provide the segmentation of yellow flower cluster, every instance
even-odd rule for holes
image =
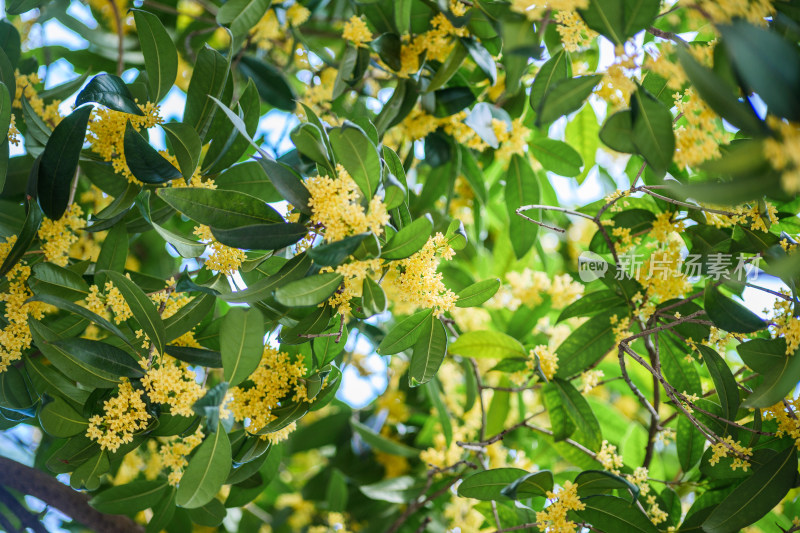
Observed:
[[[775,11],[771,0],[699,0],[696,4],[706,17],[708,17],[716,23],[726,23],[738,18],[742,18],[752,23],[762,25],[766,25],[766,18],[772,15]]]
[[[391,268],[384,281],[388,292],[394,296],[394,300],[427,309],[433,309],[437,315],[449,311],[454,308],[457,296],[443,284],[441,272],[437,272],[441,259],[450,260],[455,254],[443,234],[437,233],[430,237],[422,249],[405,259],[390,263]]]
[[[584,289],[584,285],[573,280],[569,274],[562,274],[554,277],[548,291],[551,298],[553,308],[563,308],[577,300],[583,295]]]
[[[577,9],[585,9],[588,5],[588,0],[549,0],[545,1],[537,0],[513,0],[510,7],[512,11],[525,15],[530,20],[540,20],[546,10],[554,10],[559,12],[566,11],[573,11]]]
[[[124,134],[128,120],[137,131],[153,127],[163,122],[159,106],[149,101],[146,105],[137,104],[144,116],[130,114],[112,110],[107,108],[95,107],[87,132],[87,139],[91,146],[92,151],[96,153],[106,162],[111,162],[115,172],[124,176],[128,181],[133,182],[137,181],[128,168],[124,152]]]
[[[269,346],[265,346],[259,366],[250,376],[247,381],[231,390],[232,399],[228,405],[236,421],[247,422],[247,430],[255,435],[275,418],[271,410],[279,406],[280,400],[290,396],[293,392],[295,401],[304,400],[306,395],[306,387],[302,379],[307,372],[302,360],[292,362],[287,352],[280,352]]]
[[[202,386],[197,383],[195,372],[190,369],[188,364],[178,360],[164,353],[156,364],[149,368],[141,381],[151,402],[169,405],[171,415],[178,415],[188,417],[193,416],[192,405],[204,395],[205,391]]]
[[[370,231],[379,236],[383,233],[383,228],[389,221],[389,216],[385,205],[376,194],[370,201],[367,213],[360,203],[361,194],[357,184],[341,165],[337,165],[337,177],[315,176],[305,181],[310,194],[309,206],[312,211],[311,222],[324,228],[324,237],[327,242],[338,241],[345,237]]]
[[[113,0],[113,4],[107,0],[88,0],[88,3],[94,12],[98,13],[108,25],[112,32],[116,33],[118,30],[118,18],[122,23],[122,27],[123,33],[127,33],[134,28],[133,16],[129,14],[128,8],[129,8],[129,0]]]
[[[372,33],[365,21],[362,17],[354,15],[344,24],[342,38],[350,42],[358,47],[366,47],[366,44],[372,41]]]
[[[630,95],[636,90],[636,83],[632,80],[633,73],[638,67],[634,60],[635,55],[630,56],[624,55],[616,59],[616,62],[609,66],[605,74],[602,82],[596,91],[597,95],[612,105],[618,107],[626,107],[630,99]]]
[[[292,422],[292,423],[277,431],[266,434],[262,437],[267,439],[270,443],[275,444],[282,442],[288,439],[289,435],[296,430],[297,426],[296,422]]]
[[[168,481],[170,485],[175,486],[179,483],[182,477],[184,469],[188,464],[187,456],[203,441],[203,433],[202,429],[199,425],[197,429],[192,435],[184,437],[176,436],[171,438],[159,448],[159,452],[161,467],[169,469]]]
[[[56,126],[62,118],[58,110],[61,100],[55,100],[49,104],[45,104],[43,99],[39,96],[34,85],[40,83],[40,79],[36,73],[21,75],[17,69],[15,73],[16,91],[14,97],[12,108],[22,109],[22,99],[25,98],[33,110],[46,122],[52,127]]]
[[[777,298],[773,305],[772,321],[774,325],[771,328],[774,337],[784,337],[787,346],[786,354],[792,357],[800,346],[800,319],[794,316],[792,301],[791,299]],[[786,291],[782,289],[782,294],[789,296]]]
[[[675,128],[676,146],[675,161],[681,169],[698,165],[707,160],[719,157],[720,153],[719,146],[726,143],[725,133],[717,116],[691,88],[687,88],[683,94],[675,93],[674,98],[677,111],[684,116],[685,123]]]
[[[620,320],[615,313],[610,317],[609,321],[612,326],[612,331],[615,336],[615,345],[617,345],[626,338],[627,338],[633,335],[629,330],[630,324],[630,317],[625,317]]]
[[[765,420],[775,420],[778,426],[776,433],[778,437],[787,436],[795,440],[796,447],[800,450],[800,423],[797,418],[797,413],[800,412],[800,398],[787,397],[785,401],[781,401],[761,411]]]
[[[120,291],[111,281],[107,281],[104,286],[104,290],[102,294],[96,285],[90,286],[89,294],[85,300],[87,309],[101,316],[106,316],[106,312],[110,309],[116,324],[120,324],[133,316],[132,312]]]
[[[586,371],[581,374],[582,388],[582,393],[587,394],[593,389],[597,386],[600,381],[604,376],[604,372],[602,370],[594,369]]]
[[[31,273],[31,268],[24,262],[19,262],[5,275],[9,283],[5,292],[0,292],[0,302],[5,303],[4,316],[6,324],[0,331],[0,373],[4,372],[11,363],[20,359],[23,351],[30,347],[32,339],[28,323],[28,318],[41,319],[51,307],[40,302],[28,302],[33,295],[26,283]],[[0,243],[0,264],[4,261],[16,241],[16,235],[7,238],[5,243]]]
[[[421,139],[441,127],[444,132],[452,137],[459,143],[469,148],[479,151],[485,150],[488,146],[471,127],[467,126],[464,121],[468,115],[468,110],[463,110],[450,116],[438,118],[427,113],[419,107],[415,107],[399,125],[389,130],[385,143],[390,146],[397,147],[406,141],[413,141]]]
[[[114,452],[123,444],[132,442],[135,433],[146,429],[150,416],[142,399],[143,390],[134,390],[129,380],[123,377],[119,385],[117,395],[104,402],[104,415],[93,415],[89,420],[89,425],[86,434],[89,438],[99,443],[102,449]]]
[[[83,229],[86,224],[81,207],[74,202],[68,211],[58,220],[44,219],[38,231],[38,237],[43,241],[42,250],[47,261],[65,267],[68,263],[68,256],[71,246],[78,241],[78,236],[74,233]]]
[[[505,122],[497,119],[492,119],[492,127],[500,145],[495,152],[495,157],[502,161],[508,161],[514,155],[524,155],[531,132],[531,130],[522,124],[522,118],[518,118],[513,120],[510,126]]]
[[[227,275],[231,275],[239,269],[242,263],[246,258],[246,253],[240,249],[227,246],[215,240],[209,227],[204,225],[195,226],[194,233],[200,240],[205,241],[210,249],[210,253],[204,264],[205,268],[219,272]]]
[[[773,116],[768,116],[767,121],[770,127],[779,134],[780,140],[769,138],[764,142],[764,152],[774,169],[781,171],[783,187],[790,193],[800,192],[800,124],[781,120]]]
[[[410,465],[407,459],[402,456],[376,451],[375,452],[375,461],[384,467],[384,478],[389,479],[401,476],[408,472],[410,469]]]
[[[616,453],[617,449],[616,446],[610,444],[607,440],[603,440],[601,450],[597,452],[595,459],[602,465],[605,470],[617,475],[621,474],[619,469],[623,467],[623,458]]]
[[[292,511],[289,515],[287,522],[293,531],[298,531],[311,523],[316,507],[312,502],[304,500],[301,494],[297,493],[284,493],[278,496],[274,507],[278,508],[291,509]]]
[[[7,134],[7,138],[10,144],[17,146],[21,143],[19,137],[20,133],[16,125],[16,119],[14,114],[12,112],[10,119],[9,129]]]
[[[592,41],[598,37],[597,33],[589,28],[574,9],[561,9],[554,14],[553,19],[557,24],[556,28],[560,36],[565,50],[570,52],[574,52],[591,45]],[[578,4],[588,5],[588,1],[572,2]]]
[[[563,486],[558,492],[548,491],[547,496],[551,503],[542,511],[536,513],[537,526],[540,532],[544,532],[575,533],[577,525],[572,521],[567,519],[567,512],[574,510],[581,510],[585,509],[585,504],[581,502],[577,494],[578,485],[566,480]]]
[[[721,458],[729,457],[729,454],[733,453],[733,461],[730,468],[735,471],[740,466],[745,473],[750,466],[750,462],[746,459],[752,456],[752,449],[747,447],[743,446],[729,435],[720,441],[715,443],[711,446],[712,450],[712,456],[709,460],[709,464],[714,465],[718,463]]]
[[[402,44],[400,56],[401,62],[401,68],[397,73],[398,77],[405,78],[413,75],[418,72],[421,66],[419,60],[420,55],[425,53],[426,60],[445,61],[452,50],[453,44],[453,37],[466,37],[470,35],[467,27],[455,28],[443,13],[438,13],[431,21],[431,30],[413,37],[405,36],[406,41]]]
[[[552,380],[555,376],[558,366],[558,355],[546,345],[537,345],[534,349],[530,350],[528,359],[526,363],[529,369],[531,370],[535,369],[536,361],[536,357],[538,357],[539,363],[539,368],[541,369],[542,373],[548,380]]]
[[[281,44],[285,40],[290,27],[298,27],[308,20],[310,16],[310,11],[299,3],[295,3],[286,9],[286,16],[284,25],[280,22],[274,8],[269,9],[255,25],[251,28],[250,33],[251,40],[260,48],[267,51],[277,44]]]

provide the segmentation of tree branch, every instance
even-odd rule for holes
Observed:
[[[89,497],[72,489],[45,473],[4,457],[0,457],[0,470],[3,474],[0,484],[25,494],[37,498],[98,533],[143,533],[145,528],[136,523],[129,517],[122,515],[112,515],[99,512],[88,504]]]

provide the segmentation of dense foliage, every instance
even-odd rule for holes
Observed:
[[[401,532],[576,531],[798,531],[800,337],[800,253],[794,253],[800,228],[800,5],[789,1],[529,0],[227,0],[6,0],[0,35],[0,129],[9,131],[0,149],[0,426],[9,443],[0,459],[0,529],[44,531],[41,520],[77,531],[143,531]],[[337,397],[344,376],[359,374],[379,386],[366,407],[355,409]],[[80,46],[51,45],[55,33],[79,36]],[[775,305],[763,312],[751,308],[759,293]],[[346,388],[365,384],[346,377]]]

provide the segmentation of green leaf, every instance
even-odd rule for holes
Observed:
[[[501,494],[515,500],[526,499],[533,496],[537,496],[546,497],[547,492],[552,491],[554,487],[554,480],[552,472],[548,470],[528,473],[517,479],[501,490]]]
[[[741,20],[735,20],[729,25],[719,25],[718,29],[723,38],[722,40],[734,69],[747,88],[757,93],[768,107],[770,113],[794,121],[800,120],[800,102],[793,98],[786,96],[800,94],[800,55],[797,50],[796,43],[785,39],[773,30],[758,27]]]
[[[181,172],[150,145],[149,141],[142,136],[132,125],[128,120],[124,136],[124,148],[127,166],[135,178],[147,184],[160,185],[182,176]]]
[[[463,41],[455,42],[450,53],[447,58],[437,70],[427,87],[427,92],[435,91],[445,85],[455,74],[461,66],[468,53],[466,46],[462,45]],[[492,64],[494,67],[494,60]]]
[[[381,175],[381,161],[377,150],[361,128],[352,124],[345,124],[344,126],[330,130],[329,135],[330,143],[336,159],[347,171],[359,187],[365,197],[371,199],[377,190]]]
[[[517,340],[504,333],[488,330],[468,331],[459,336],[449,347],[449,352],[466,357],[500,359],[511,357],[521,357],[526,358],[528,354],[521,343]]]
[[[585,370],[609,352],[615,344],[615,337],[613,333],[613,327],[609,319],[613,312],[609,311],[592,318],[573,331],[557,348],[558,364],[557,376],[566,379]],[[621,317],[625,311],[619,311]]]
[[[735,420],[740,401],[737,384],[735,379],[724,359],[713,349],[705,345],[698,344],[697,347],[700,351],[706,365],[714,383],[722,408],[722,417],[728,420]]]
[[[599,143],[598,134],[600,129],[594,109],[591,105],[583,107],[572,119],[567,125],[565,131],[565,141],[575,148],[581,157],[583,162],[583,169],[576,179],[579,184],[583,183],[589,172],[595,164],[595,160],[596,152],[599,147]]]
[[[528,145],[533,155],[542,165],[545,169],[562,176],[571,177],[577,176],[580,174],[583,161],[580,155],[576,150],[566,143],[562,141],[545,138],[537,138],[528,143]]]
[[[726,331],[734,333],[749,333],[763,329],[767,324],[760,318],[744,306],[725,296],[712,284],[708,283],[705,291],[704,302],[705,311],[716,326]]]
[[[243,55],[237,69],[247,78],[253,79],[259,94],[264,101],[277,108],[291,113],[295,108],[296,95],[282,73],[273,66],[250,55]]]
[[[618,45],[622,45],[630,38],[651,25],[659,14],[660,0],[591,0],[587,9],[578,11],[589,28],[603,35]]]
[[[417,458],[421,451],[396,441],[386,438],[370,428],[354,419],[349,422],[353,429],[363,440],[368,445],[376,450],[389,454],[409,458]]]
[[[635,503],[640,493],[640,488],[625,478],[607,471],[595,470],[586,470],[577,475],[574,482],[578,487],[577,492],[579,497],[583,497],[598,494],[610,492],[613,490],[628,490],[631,495],[631,504]]]
[[[632,124],[633,144],[658,176],[663,176],[672,161],[675,145],[675,139],[672,126],[672,115],[667,107],[643,89],[639,88],[632,96]]]
[[[788,355],[784,354],[783,360],[780,363],[776,364],[769,370],[763,373],[764,378],[761,384],[756,387],[743,403],[743,407],[750,408],[767,408],[782,400],[797,384],[797,376],[800,375],[800,357],[797,357],[797,353]]]
[[[752,369],[761,374],[768,374],[776,367],[783,366],[787,358],[786,349],[786,339],[781,337],[773,339],[753,339],[739,344],[736,348],[737,352],[742,360]]]
[[[25,358],[25,368],[33,386],[40,396],[49,391],[68,401],[71,406],[76,409],[81,409],[89,396],[89,392],[76,386],[75,384],[50,364],[46,364],[44,358]]]
[[[67,208],[70,195],[71,184],[75,176],[89,118],[92,111],[92,106],[85,106],[77,109],[61,121],[53,131],[42,153],[38,173],[37,193],[40,205],[45,215],[52,220],[59,220]]]
[[[548,124],[563,116],[579,109],[592,92],[594,88],[602,80],[602,75],[588,75],[564,79],[553,83],[544,95],[537,111],[537,125]]]
[[[224,317],[220,330],[220,348],[225,379],[232,388],[245,380],[259,365],[263,351],[265,330],[263,317],[257,309],[230,308]]]
[[[271,4],[271,0],[232,0],[223,4],[218,11],[216,18],[218,24],[229,26],[234,39],[234,44],[233,49],[238,50],[243,39],[246,38],[251,28],[256,25],[264,15]]]
[[[673,341],[671,337],[662,335],[659,339],[660,354],[663,372],[668,382],[680,392],[686,392],[690,394],[701,394],[702,390],[701,381],[698,373],[694,365],[691,361],[687,361],[686,357],[689,353],[689,348],[686,344]]]
[[[39,413],[39,419],[42,429],[48,434],[54,437],[61,438],[71,437],[80,433],[85,433],[88,426],[88,421],[82,416],[65,401],[59,397],[53,401],[46,404]]]
[[[538,109],[544,96],[554,84],[571,77],[571,61],[569,53],[564,48],[560,48],[540,68],[531,86],[530,95],[530,104],[533,109]]]
[[[658,529],[643,512],[634,504],[618,497],[606,495],[597,495],[582,499],[586,509],[573,511],[581,520],[603,531],[623,531],[627,533],[658,533]]]
[[[440,118],[450,116],[468,107],[474,103],[476,99],[471,89],[465,86],[458,86],[441,89],[434,92],[434,101],[435,103],[434,116]]]
[[[738,531],[762,518],[781,501],[790,489],[794,486],[798,468],[797,451],[793,445],[775,455],[762,466],[755,469],[752,475],[735,488],[711,513],[703,523],[703,531],[709,533],[725,533]]]
[[[112,323],[104,318],[83,307],[68,300],[49,294],[36,295],[29,300],[34,301],[38,301],[52,305],[62,310],[66,310],[94,323],[117,336],[132,348],[134,348],[134,346],[122,330]]]
[[[359,489],[366,497],[372,500],[401,504],[405,504],[411,499],[418,495],[420,487],[418,487],[415,479],[409,475],[385,479],[368,485],[360,485]]]
[[[576,428],[572,420],[568,415],[564,403],[563,396],[554,382],[548,382],[542,388],[542,398],[550,419],[553,440],[559,442],[568,438],[574,433]]]
[[[497,77],[497,67],[493,57],[483,45],[474,37],[467,38],[463,37],[459,39],[466,49],[470,56],[481,71],[486,75],[489,80],[491,85],[495,85]]]
[[[430,215],[426,215],[413,221],[412,223],[404,227],[389,239],[382,249],[381,253],[381,257],[386,260],[395,260],[407,258],[417,252],[425,245],[433,230],[433,221]]]
[[[88,296],[89,287],[82,277],[73,271],[58,266],[52,263],[37,263],[32,268],[32,273],[28,280],[28,287],[36,294],[48,294],[74,301],[82,299]]]
[[[177,359],[193,365],[214,368],[223,368],[221,352],[200,348],[169,345],[164,349],[166,353]]]
[[[231,462],[231,448],[228,436],[222,427],[218,426],[214,432],[207,436],[191,458],[184,472],[176,494],[176,502],[179,506],[191,509],[201,507],[213,499],[225,481],[230,470]]]
[[[21,38],[19,32],[14,25],[4,20],[0,27],[0,47],[5,53],[13,69],[18,67],[21,50]]]
[[[25,220],[14,244],[0,267],[0,276],[5,276],[17,263],[23,256],[36,238],[40,226],[42,221],[42,212],[38,205],[26,199],[27,214]]]
[[[285,221],[273,208],[259,199],[244,193],[226,190],[189,187],[163,188],[157,190],[157,195],[172,207],[200,224],[208,225],[215,229],[232,230],[244,226],[262,224],[281,224]]]
[[[155,508],[162,498],[169,487],[164,479],[148,481],[144,480],[134,481],[121,485],[111,487],[100,492],[93,496],[89,504],[100,512],[108,514],[132,514],[150,508]]]
[[[723,118],[749,135],[759,135],[764,132],[764,125],[749,105],[739,101],[738,97],[728,83],[711,69],[703,66],[692,56],[690,52],[682,47],[677,47],[676,52],[681,65],[692,84],[693,88],[708,105],[713,110]]]
[[[116,347],[101,342],[75,338],[60,340],[37,320],[29,319],[31,334],[36,345],[52,364],[68,377],[90,387],[111,388],[120,382],[120,377],[141,377],[143,373],[136,362],[130,355]]]
[[[323,139],[323,135],[321,131],[316,125],[309,123],[301,123],[292,130],[290,134],[290,138],[299,152],[319,165],[323,166],[332,174],[333,170],[326,145]]]
[[[633,140],[633,112],[629,109],[624,109],[613,114],[608,117],[599,132],[599,137],[601,141],[613,150],[624,153],[633,153],[638,152]]]
[[[503,500],[509,498],[501,491],[520,478],[527,475],[527,471],[517,468],[498,468],[474,473],[466,477],[458,487],[458,495],[467,498],[472,498],[484,501]]]
[[[676,440],[676,445],[678,457],[682,470],[687,472],[699,462],[703,454],[705,442],[705,438],[694,426],[688,419],[683,416],[679,416],[677,421]]]
[[[167,94],[175,82],[178,71],[178,56],[176,47],[158,16],[142,10],[132,9],[138,37],[144,60],[151,100],[155,102],[161,101]]]
[[[214,110],[212,98],[220,98],[223,92],[229,72],[229,62],[220,53],[205,45],[198,54],[187,92],[185,109],[182,122],[194,128],[201,138],[205,137],[207,127],[210,122]]]
[[[370,48],[376,52],[382,61],[394,71],[399,71],[402,69],[401,54],[401,41],[399,35],[395,33],[383,33],[369,43]]]
[[[187,514],[193,523],[201,526],[215,528],[221,524],[227,514],[227,510],[223,504],[218,499],[214,498],[204,505],[200,507],[188,509]]]
[[[580,431],[587,446],[591,449],[600,449],[602,442],[602,438],[601,429],[599,423],[587,401],[575,387],[568,382],[556,377],[551,383],[557,388],[561,396],[562,403],[567,415],[571,420],[575,427]]]
[[[182,175],[187,181],[191,178],[199,163],[202,146],[202,142],[195,129],[186,123],[173,122],[161,125],[166,133],[171,148],[177,160]]]
[[[322,244],[314,247],[308,250],[308,255],[313,259],[315,264],[322,266],[336,267],[356,251],[364,239],[370,236],[369,232],[350,236],[334,242]]]
[[[607,309],[625,304],[624,300],[612,290],[601,290],[586,294],[574,302],[563,309],[556,322],[560,322],[569,318],[592,315]]]
[[[120,273],[112,271],[104,271],[108,277],[119,290],[130,308],[134,318],[160,354],[164,352],[166,334],[163,322],[154,304],[142,290],[132,281]]]
[[[95,490],[100,487],[101,477],[108,472],[110,465],[107,452],[103,451],[92,457],[75,469],[70,478],[70,484],[75,490],[84,489],[91,491]]]
[[[308,233],[308,229],[302,224],[296,223],[274,223],[272,224],[258,224],[242,226],[230,229],[224,229],[212,228],[212,233],[215,239],[228,246],[245,249],[276,250],[293,244],[301,240]]]
[[[431,315],[414,345],[409,365],[409,383],[413,386],[427,383],[435,376],[447,352],[447,335],[444,325],[436,316]]]
[[[271,296],[274,290],[281,284],[287,284],[293,281],[303,279],[308,272],[312,264],[312,260],[307,253],[302,253],[287,261],[276,274],[259,280],[246,289],[228,294],[220,295],[220,298],[231,303],[250,303],[265,299]]]
[[[278,288],[275,293],[276,300],[283,305],[290,306],[306,307],[318,304],[331,296],[341,284],[343,279],[343,275],[332,272],[328,272],[307,277],[287,284]]]
[[[382,313],[387,309],[387,299],[384,291],[380,285],[370,277],[366,276],[362,284],[362,307],[363,311],[366,316],[371,316]]]
[[[328,509],[332,512],[344,512],[347,504],[348,497],[347,480],[344,474],[338,468],[333,468],[326,490],[326,497],[325,499],[328,504]]]
[[[468,286],[457,293],[456,307],[462,308],[475,307],[481,305],[495,295],[499,289],[501,284],[499,279],[495,278],[481,281]]]
[[[515,257],[520,259],[535,245],[539,226],[524,219],[516,213],[516,209],[526,205],[536,205],[540,202],[541,188],[538,177],[525,159],[518,155],[514,155],[511,159],[506,177],[505,197],[507,213],[509,218],[509,233]],[[535,219],[540,218],[540,210],[532,211],[528,210],[525,215]]]
[[[95,76],[77,96],[75,106],[79,107],[86,103],[97,103],[105,106],[113,110],[140,116],[144,115],[137,105],[132,94],[123,80],[117,76],[103,73]]]
[[[413,346],[419,338],[433,313],[432,309],[427,309],[419,311],[404,319],[392,328],[380,343],[376,350],[376,352],[382,355],[390,355],[398,353]]]
[[[297,173],[287,165],[273,160],[266,156],[266,154],[262,154],[262,157],[258,159],[258,163],[262,166],[272,184],[285,200],[305,214],[311,214],[311,210],[308,204],[310,198],[310,194],[308,190]]]

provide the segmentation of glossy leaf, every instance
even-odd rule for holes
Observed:
[[[431,315],[428,321],[428,325],[424,325],[419,337],[414,345],[409,365],[409,383],[413,385],[425,384],[431,380],[436,374],[443,361],[447,351],[447,334],[444,326],[437,316]]]
[[[275,297],[278,302],[287,306],[309,306],[316,305],[332,295],[342,282],[343,275],[332,272],[328,272],[293,281],[285,285],[278,288],[275,293]]]
[[[395,354],[412,347],[424,331],[424,329],[433,314],[432,310],[428,309],[419,311],[413,314],[401,321],[390,330],[376,349],[377,353],[384,355],[390,355]]]
[[[499,359],[510,357],[527,357],[527,352],[519,341],[503,333],[495,331],[484,330],[482,331],[468,331],[459,336],[449,347],[449,352],[467,357]]]
[[[247,249],[275,250],[289,246],[299,241],[308,234],[308,230],[303,224],[295,223],[272,223],[268,224],[258,224],[242,226],[230,229],[212,228],[212,233],[215,239],[228,246]]]
[[[138,285],[120,273],[112,271],[104,271],[108,277],[119,290],[130,308],[134,318],[157,349],[159,353],[163,353],[166,334],[163,322],[156,307]]]
[[[424,246],[431,234],[433,229],[433,222],[430,216],[426,215],[414,221],[392,236],[382,248],[381,255],[382,259],[393,260],[403,259],[412,255],[418,251]]]
[[[117,76],[106,74],[99,74],[93,78],[79,94],[76,99],[75,106],[78,107],[91,102],[103,105],[113,110],[121,112],[140,116],[144,115],[137,105],[128,87],[122,79]]]
[[[457,293],[456,307],[465,308],[479,306],[494,296],[500,287],[501,283],[499,279],[495,278],[481,281],[473,284],[463,289]]]
[[[344,167],[359,187],[365,197],[370,199],[376,193],[381,174],[381,160],[376,148],[361,129],[353,125],[346,124],[342,128],[332,129],[329,133],[330,143],[337,161]]]
[[[562,116],[570,113],[580,108],[596,86],[602,80],[600,75],[588,75],[564,79],[553,84],[549,87],[537,109],[537,124],[547,124]]]
[[[501,491],[521,477],[529,473],[519,468],[497,468],[474,473],[466,477],[458,487],[458,495],[462,497],[478,499],[483,501],[500,500],[506,499],[508,497]]]
[[[178,56],[176,47],[161,21],[155,14],[140,10],[134,9],[133,14],[140,45],[144,59],[151,99],[156,102],[160,102],[167,94],[175,82],[178,72]]]
[[[220,332],[220,344],[224,378],[232,388],[245,380],[258,366],[261,360],[263,349],[265,332],[263,315],[256,309],[231,308],[224,316]]]
[[[217,427],[215,432],[208,435],[192,456],[184,472],[176,494],[176,502],[179,506],[191,509],[203,506],[213,499],[225,481],[230,470],[231,458],[231,448],[228,436],[222,427]]]
[[[157,185],[165,183],[182,176],[179,170],[155,150],[145,138],[128,122],[126,128],[124,136],[124,149],[126,156],[126,163],[132,175],[144,183]]]

